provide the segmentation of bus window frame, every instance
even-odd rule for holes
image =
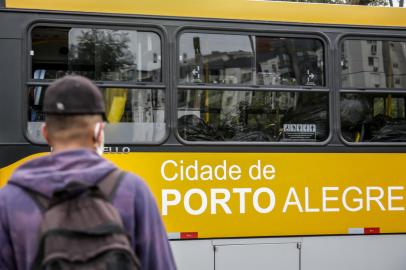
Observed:
[[[340,140],[344,145],[351,147],[381,147],[406,146],[406,142],[350,142],[345,139],[342,132],[341,117],[341,94],[345,93],[352,94],[406,94],[406,88],[359,88],[355,87],[351,88],[346,88],[342,87],[341,73],[342,71],[341,63],[342,47],[343,43],[347,40],[357,40],[396,41],[402,41],[406,43],[406,35],[403,36],[399,34],[387,34],[388,30],[389,29],[381,28],[377,31],[384,31],[384,33],[364,34],[355,33],[343,34],[336,38],[336,53],[335,51],[336,64],[334,68],[336,74],[339,74],[336,84],[338,88],[336,92],[337,108],[336,115],[337,113],[337,126],[338,128],[337,133]]]
[[[333,102],[333,82],[331,74],[332,58],[330,51],[331,47],[329,37],[322,32],[318,31],[278,30],[261,30],[253,28],[238,30],[234,28],[222,27],[209,27],[185,26],[179,28],[175,33],[176,38],[174,55],[176,58],[173,64],[173,68],[175,71],[175,78],[174,82],[172,118],[173,124],[172,126],[175,137],[182,145],[197,146],[324,146],[328,145],[333,138],[333,122],[334,117]],[[327,119],[329,126],[328,130],[329,134],[324,141],[316,142],[255,142],[233,141],[218,141],[214,142],[208,141],[187,141],[180,136],[178,129],[178,91],[179,89],[212,90],[252,91],[296,92],[309,92],[328,93],[328,115]],[[256,36],[267,37],[301,38],[316,39],[322,42],[323,48],[323,61],[324,67],[323,71],[324,81],[324,85],[313,87],[298,85],[291,86],[283,85],[273,86],[231,84],[195,83],[180,83],[180,65],[179,61],[180,47],[180,36],[185,33],[220,34]]]
[[[129,141],[106,143],[106,145],[117,146],[138,146],[156,146],[164,144],[170,136],[170,118],[171,120],[170,99],[171,99],[169,69],[170,71],[169,42],[168,34],[165,28],[158,24],[124,23],[120,23],[112,21],[88,20],[89,21],[79,20],[43,19],[39,19],[31,22],[25,29],[25,47],[23,49],[24,61],[23,66],[27,68],[24,73],[23,94],[22,112],[23,136],[32,145],[44,146],[48,144],[34,140],[29,134],[28,129],[28,122],[29,98],[27,92],[30,87],[37,86],[48,86],[55,80],[41,80],[32,78],[32,58],[30,54],[32,47],[32,32],[34,28],[39,27],[72,28],[84,28],[122,30],[150,32],[157,34],[160,38],[161,54],[161,83],[140,82],[132,83],[127,83],[124,81],[91,81],[103,91],[106,88],[113,87],[129,89],[161,89],[165,94],[164,118],[165,122],[165,133],[162,139],[156,142],[137,142]]]

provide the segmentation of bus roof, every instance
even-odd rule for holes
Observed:
[[[406,8],[373,7],[365,6],[324,4],[266,1],[268,0],[207,0],[203,1],[191,0],[80,0],[5,0],[6,8],[84,12],[148,15],[176,17],[184,17],[260,21],[307,23],[338,25],[391,26],[402,27],[406,26]]]

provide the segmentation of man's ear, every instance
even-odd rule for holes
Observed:
[[[47,126],[44,122],[41,127],[41,132],[46,142],[50,145],[49,138],[49,136]]]
[[[99,144],[103,142],[104,140],[104,129],[105,125],[104,122],[100,122],[96,123],[94,131],[94,138],[95,142],[99,143]]]

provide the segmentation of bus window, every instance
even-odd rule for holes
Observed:
[[[164,139],[166,134],[165,115],[165,92],[161,89],[137,89],[115,88],[106,88],[101,89],[106,105],[106,116],[108,120],[105,131],[106,133],[106,143],[136,143],[140,142],[155,143],[159,142]],[[47,87],[36,86],[29,89],[28,133],[29,137],[34,141],[38,143],[45,143],[40,131],[41,126],[45,119],[45,115],[42,112],[42,107],[43,97]]]
[[[101,81],[151,82],[161,82],[161,43],[159,35],[153,32],[149,32],[130,30],[121,30],[82,28],[37,27],[32,30],[32,47],[31,51],[32,61],[32,79],[53,79],[61,77],[67,74],[75,74],[85,76],[92,80]],[[44,71],[44,75],[40,76],[39,71]]]
[[[363,40],[357,40],[346,40],[342,43],[341,64],[341,83],[343,88],[406,88],[406,42],[402,41]]]
[[[242,35],[226,35],[214,34],[192,33],[184,33],[180,39],[179,45],[180,83],[210,83],[233,84],[251,84],[253,79],[254,49],[251,37]]]
[[[223,34],[185,33],[181,35],[179,47],[180,83],[200,83],[233,84],[281,85],[291,85],[324,86],[324,51],[322,42],[316,39],[304,38],[288,38]]]
[[[165,116],[166,87],[162,84],[161,65],[161,39],[157,33],[144,31],[88,28],[58,27],[40,26],[34,28],[31,33],[32,41],[31,52],[32,76],[29,88],[28,134],[30,139],[37,143],[46,143],[41,135],[40,128],[44,118],[42,111],[43,96],[47,86],[54,80],[68,74],[81,75],[95,81],[100,87],[106,103],[106,114],[108,121],[106,128],[106,143],[128,144],[137,143],[159,143],[165,138],[167,131]],[[44,84],[38,85],[38,80],[46,80]],[[136,87],[140,81],[143,86]],[[109,87],[104,86],[106,81]]]
[[[350,93],[341,94],[341,122],[342,134],[345,140],[349,142],[406,142],[406,119],[405,114],[406,94],[389,94],[367,93],[360,94]]]
[[[370,142],[374,143],[381,142],[406,142],[406,136],[405,101],[406,95],[397,90],[396,92],[390,90],[395,89],[406,88],[406,42],[402,41],[387,40],[359,39],[348,39],[343,42],[341,46],[341,87],[346,88],[345,92],[341,91],[341,129],[343,138],[349,142]],[[363,93],[359,93],[359,88],[363,89]],[[373,92],[377,88],[382,90]]]
[[[321,41],[316,39],[296,38],[256,37],[256,64],[257,84],[264,85],[295,85],[320,86],[324,85],[324,65],[323,61],[324,55],[323,45]]]
[[[319,142],[327,140],[329,133],[329,102],[327,89],[312,89],[301,91],[283,91],[289,86],[305,86],[324,87],[324,47],[320,40],[311,38],[271,37],[264,36],[200,33],[184,33],[180,35],[179,60],[180,88],[178,92],[178,134],[184,141],[230,142]],[[263,86],[283,86],[285,88],[253,90],[245,89],[248,85]],[[216,89],[211,86],[200,85],[197,89],[189,84],[216,84]],[[234,89],[229,85],[244,85],[239,89]]]
[[[178,132],[182,139],[189,141],[269,142],[318,142],[326,140],[329,134],[328,113],[328,92],[290,92],[268,91],[238,91],[216,90],[186,90],[180,89],[178,93]]]

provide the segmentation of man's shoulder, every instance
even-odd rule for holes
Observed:
[[[119,192],[121,196],[126,196],[133,197],[137,200],[141,199],[142,200],[152,196],[151,192],[148,186],[148,185],[144,179],[139,176],[135,174],[130,172],[124,171],[124,174],[119,185],[117,192]]]
[[[151,202],[155,201],[154,196],[151,191],[147,183],[144,179],[137,175],[130,172],[126,172],[120,184],[118,191],[116,191],[120,193],[119,196],[123,197],[132,198],[135,202],[143,204],[145,203],[147,204]]]
[[[122,185],[124,185],[133,189],[134,190],[149,190],[147,185],[143,178],[131,172],[125,171],[122,179]]]
[[[12,197],[11,198],[15,197],[15,195],[19,194],[23,193],[22,192],[21,188],[20,188],[15,185],[11,183],[7,183],[6,185],[1,188],[0,189],[0,201],[4,201],[7,197],[8,198]]]
[[[7,209],[6,211],[18,212],[22,211],[23,212],[31,211],[34,206],[30,197],[23,189],[13,184],[9,183],[0,189],[0,209]]]

